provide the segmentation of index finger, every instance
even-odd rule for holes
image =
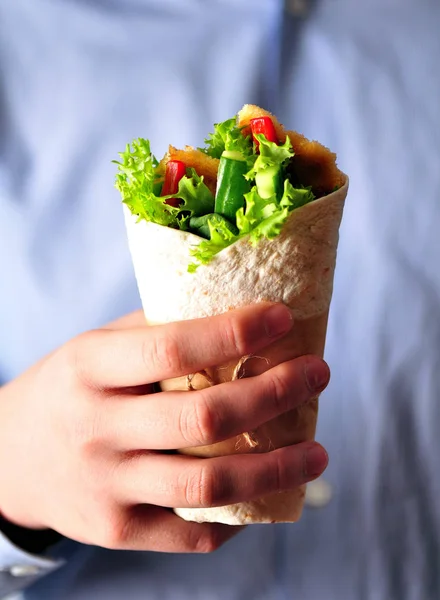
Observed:
[[[139,327],[126,330],[100,330],[84,334],[76,349],[76,366],[87,382],[101,388],[118,388],[148,384],[165,379],[182,376],[253,353],[269,345],[287,333],[293,325],[292,315],[289,309],[281,304],[261,303],[213,317],[184,321],[163,325]]]

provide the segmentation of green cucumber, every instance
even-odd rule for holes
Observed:
[[[215,213],[222,215],[235,224],[237,210],[243,207],[245,203],[244,196],[250,191],[251,187],[250,182],[244,177],[250,169],[244,157],[240,152],[230,151],[224,151],[221,156],[219,165],[215,203]]]
[[[277,199],[281,198],[283,190],[283,169],[278,165],[276,166],[271,166],[256,174],[255,181],[258,193],[261,198],[267,199],[275,195]]]

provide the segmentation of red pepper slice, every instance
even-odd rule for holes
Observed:
[[[166,165],[166,169],[164,183],[161,192],[161,196],[177,194],[180,180],[186,175],[186,165],[182,161],[176,160],[170,160]],[[177,197],[165,200],[165,203],[175,207],[179,207],[180,201]]]
[[[255,118],[250,120],[250,124],[253,137],[256,147],[257,153],[259,149],[259,143],[255,136],[257,134],[263,134],[269,142],[279,143],[278,142],[276,131],[273,122],[271,118],[266,116]]]

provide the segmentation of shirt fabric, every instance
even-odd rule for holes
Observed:
[[[258,103],[275,112],[285,124],[325,143],[338,153],[340,167],[350,175],[351,186],[342,225],[326,355],[332,369],[332,383],[322,397],[317,438],[329,451],[331,463],[324,477],[334,492],[329,504],[318,510],[307,509],[296,525],[252,526],[212,555],[194,556],[109,551],[65,541],[48,553],[64,564],[30,585],[38,577],[11,576],[7,568],[33,561],[0,538],[0,596],[26,585],[26,600],[273,600],[437,600],[440,596],[440,374],[440,113],[439,37],[440,5],[433,0],[336,0],[283,3],[279,0],[106,0],[16,0],[0,3],[0,359],[0,381],[12,379],[45,354],[80,332],[100,325],[140,306],[127,245],[119,197],[113,186],[115,167],[110,161],[136,136],[148,137],[157,156],[164,153],[167,143],[200,145],[214,123],[232,116],[246,102]],[[300,16],[287,11],[300,5]]]

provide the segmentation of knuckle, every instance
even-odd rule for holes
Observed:
[[[274,462],[273,469],[273,483],[275,491],[282,491],[286,489],[286,471],[285,466],[279,455],[276,455],[276,458]]]
[[[100,332],[97,330],[90,330],[79,335],[65,345],[67,364],[76,381],[88,388],[93,388],[94,386],[89,371],[89,363],[90,349],[94,344]]]
[[[211,526],[209,529],[200,535],[196,538],[193,547],[193,552],[203,554],[209,554],[214,552],[220,548],[222,544],[219,536]]]
[[[88,424],[80,421],[76,424],[75,433],[75,442],[79,452],[80,456],[85,463],[89,462],[92,458],[96,458],[101,452],[103,447],[103,443],[96,431],[93,424]]]
[[[188,408],[181,412],[185,413],[181,428],[183,437],[192,443],[208,444],[216,441],[219,427],[218,419],[214,411],[202,394],[200,394],[199,399]]]
[[[121,550],[125,548],[130,535],[131,522],[127,515],[122,512],[115,511],[109,514],[101,525],[98,542],[101,547],[113,550]]]
[[[169,335],[157,334],[152,339],[147,340],[143,343],[142,352],[144,363],[150,372],[152,366],[159,369],[164,372],[181,372],[183,365],[179,346],[176,340]]]
[[[276,409],[277,413],[282,414],[289,411],[292,403],[291,400],[293,391],[291,387],[288,383],[285,374],[282,372],[277,372],[280,370],[275,370],[268,375],[266,385],[266,394]]]
[[[105,411],[99,409],[99,404],[94,402],[91,398],[85,396],[78,398],[78,402],[71,404],[63,409],[65,413],[54,424],[60,434],[62,434],[66,444],[70,449],[71,453],[86,464],[96,460],[106,448],[110,447],[112,433],[108,428],[106,422]]]
[[[222,485],[220,484],[220,478],[217,470],[213,467],[206,464],[201,470],[199,494],[199,501],[202,506],[209,507],[218,505],[223,503]]]
[[[235,356],[241,356],[248,353],[249,347],[246,334],[246,330],[241,320],[232,316],[226,320],[224,325],[222,328],[222,339],[225,353],[229,355],[232,351]]]
[[[252,489],[252,497],[264,496],[286,491],[292,488],[292,479],[291,468],[285,459],[283,452],[276,450],[267,454],[260,462],[258,469],[252,473],[249,483],[249,488]]]
[[[212,466],[206,464],[193,469],[187,476],[184,488],[185,500],[188,506],[197,507],[210,507],[217,504],[221,495],[218,491],[219,487],[216,484],[216,473]]]
[[[201,494],[202,482],[203,478],[201,469],[195,468],[186,474],[185,482],[183,488],[184,496],[186,504],[191,507],[196,507],[201,506],[202,502]]]
[[[273,459],[267,470],[268,472],[268,477],[271,477],[272,488],[274,492],[280,492],[288,490],[292,487],[292,466],[287,463],[285,452],[273,452]]]
[[[102,416],[99,411],[90,409],[91,406],[83,405],[82,409],[76,408],[77,412],[72,424],[69,428],[71,437],[75,446],[85,458],[85,460],[98,456],[102,448],[105,444],[103,433],[104,429],[102,423]]]

